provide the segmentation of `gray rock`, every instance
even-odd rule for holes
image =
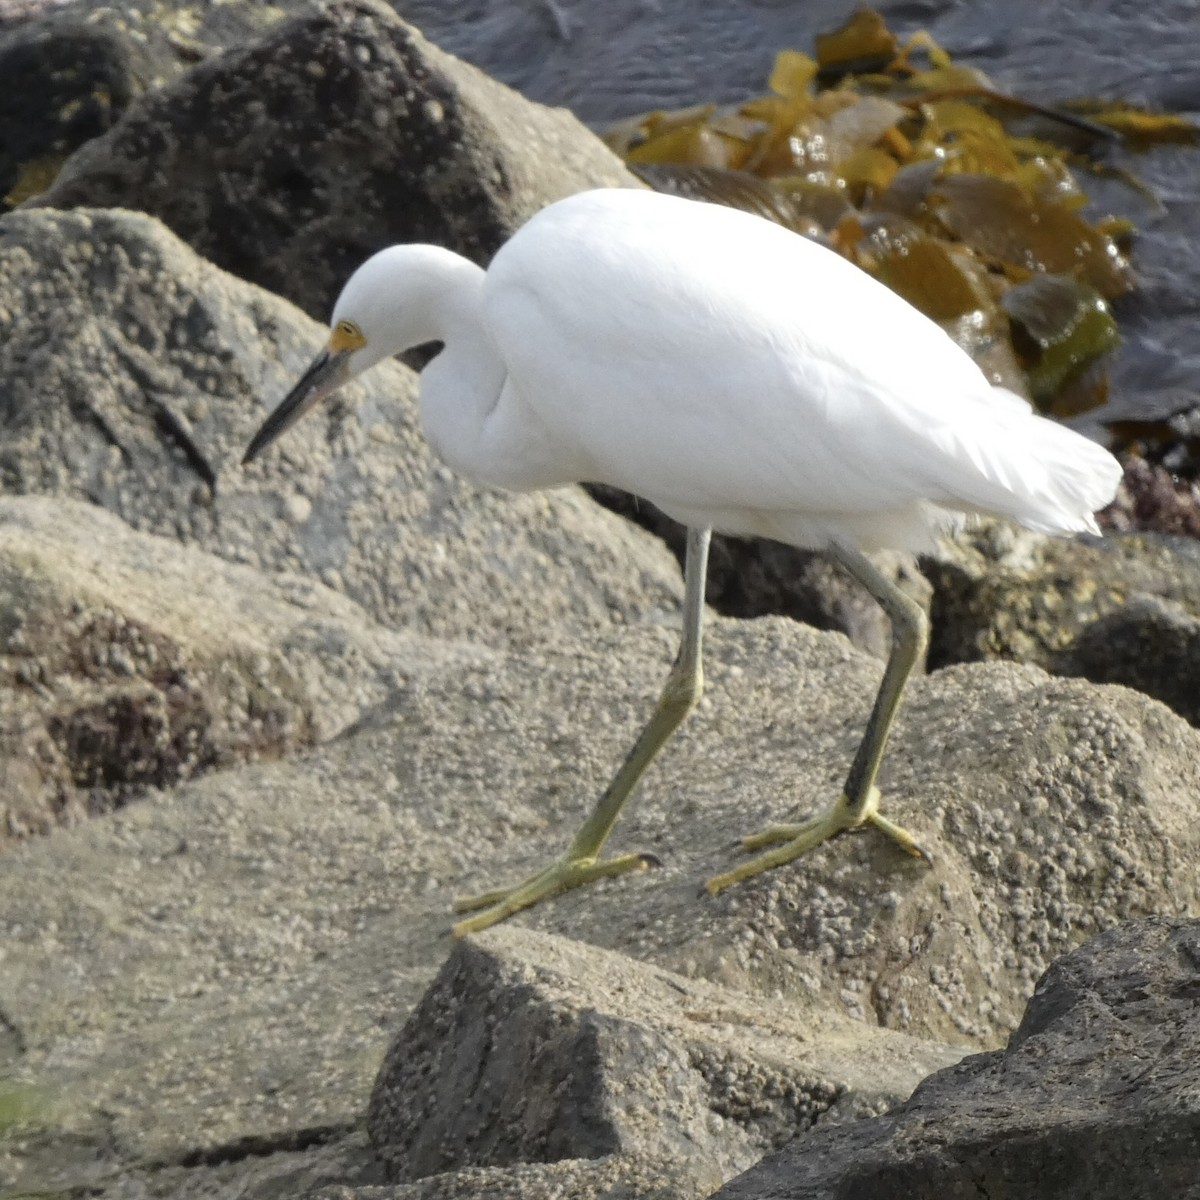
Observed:
[[[319,11],[271,30],[261,40],[200,64],[172,83],[131,103],[114,129],[73,154],[50,189],[33,203],[55,207],[130,207],[158,216],[201,254],[226,269],[286,297],[317,318],[325,319],[345,279],[362,260],[385,245],[415,240],[447,245],[483,264],[521,224],[547,203],[591,186],[637,185],[616,157],[566,112],[541,108],[435,48],[378,0],[331,0]]]
[[[986,522],[923,560],[923,569],[933,584],[933,634],[930,647],[931,665],[1000,658],[1034,663],[1056,673],[1133,687],[1164,702],[1194,724],[1200,719],[1200,543],[1186,538],[1126,535],[1067,540],[1041,537],[998,522]]]
[[[840,1129],[813,1131],[722,1189],[713,1200],[819,1200],[850,1195],[866,1200],[939,1200],[984,1196],[992,1200],[1152,1200],[1200,1195],[1200,1096],[1195,1085],[1195,1065],[1200,1054],[1200,922],[1153,919],[1108,931],[1057,962],[1041,981],[1006,1051],[972,1057],[929,1078],[907,1103],[887,1115]]]
[[[148,86],[153,70],[142,46],[99,24],[66,19],[61,16],[32,22],[6,34],[0,27],[0,76],[6,83],[0,94],[0,212],[48,187],[70,152],[110,128],[133,97]]]
[[[459,944],[387,1053],[367,1113],[367,1129],[391,1178],[409,1180],[469,1167],[624,1156],[656,1163],[675,1161],[675,1195],[700,1197],[801,1130],[884,1110],[906,1097],[930,1069],[959,1060],[961,1052],[885,1030],[869,1029],[839,1014],[787,1012],[779,1006],[567,940],[509,926]]]
[[[476,489],[437,465],[418,430],[415,375],[397,364],[382,364],[321,414],[313,414],[249,471],[237,465],[253,431],[320,347],[327,333],[283,301],[213,268],[153,219],[129,213],[32,210],[0,217],[0,379],[4,379],[6,419],[0,433],[0,483],[8,493],[39,493],[90,501],[115,512],[136,528],[192,543],[232,561],[309,575],[348,595],[382,623],[487,645],[507,644],[548,627],[597,626],[674,610],[680,590],[679,571],[660,544],[571,489],[516,497]]]
[[[584,1043],[605,1050],[586,1081],[605,1108],[598,1126],[534,1124],[576,1158],[530,1163],[538,1138],[503,1122],[468,1139],[470,1154],[507,1159],[385,1189],[356,1128],[383,1050],[445,959],[450,895],[523,874],[560,849],[642,720],[674,650],[675,570],[648,540],[601,515],[576,491],[515,499],[474,491],[432,466],[415,430],[411,374],[389,365],[249,474],[231,470],[250,431],[322,338],[284,305],[209,268],[149,220],[125,214],[28,212],[0,222],[0,374],[6,388],[0,476],[7,490],[88,499],[138,525],[236,562],[319,577],[362,604],[368,615],[324,597],[315,672],[334,676],[326,729],[341,735],[297,761],[240,765],[147,795],[145,802],[6,854],[0,874],[0,1068],[49,1098],[43,1124],[0,1139],[0,1188],[89,1191],[99,1196],[345,1196],[668,1196],[680,1176],[678,1144],[708,1133],[692,1165],[711,1183],[781,1135],[779,1106],[711,1134],[709,1078],[678,1047],[708,1045],[742,1079],[790,1069],[795,1036],[690,1029],[666,1001],[680,986],[738,1009],[844,1035],[846,1074],[866,1075],[904,1034],[985,1049],[1009,1033],[1041,967],[1090,932],[1142,913],[1196,911],[1199,748],[1195,733],[1146,698],[1005,666],[959,668],[915,684],[889,760],[887,806],[936,852],[934,871],[901,861],[870,838],[847,839],[716,901],[698,895],[700,880],[729,863],[737,836],[836,793],[878,673],[841,641],[774,622],[714,623],[707,701],[636,798],[613,848],[654,848],[665,868],[559,898],[519,920],[574,940],[553,950],[588,989],[546,969],[547,939],[506,929],[455,956],[498,987],[460,989],[459,1018],[495,1010],[517,1036],[563,1013],[563,1054]],[[134,104],[120,127],[77,159],[75,180],[133,203],[153,202],[233,268],[291,290],[319,312],[371,240],[428,235],[481,256],[558,186],[582,187],[607,171],[568,120],[542,116],[430,50],[375,4],[341,1]],[[202,559],[238,597],[199,595],[195,612],[231,620],[263,598],[266,618],[292,617],[287,587]],[[391,175],[398,153],[421,165],[419,229],[395,227]],[[650,1048],[663,1054],[671,1087],[617,1090]],[[181,612],[152,615],[214,653],[219,699],[241,684]],[[369,648],[372,619],[412,629],[397,658],[414,666],[397,682],[388,638]],[[553,154],[528,152],[529,121],[536,140],[577,147],[588,163],[554,176]],[[383,103],[412,114],[417,143],[370,123]],[[530,944],[530,1005],[517,1005],[519,956],[495,945]],[[330,63],[334,105],[293,84]],[[314,709],[303,681],[286,698],[285,724]],[[628,996],[586,1006],[610,978],[625,978]],[[251,624],[244,642],[281,654],[265,627]],[[1151,264],[1151,299],[1169,294],[1169,276]],[[382,94],[417,71],[412,100]],[[285,115],[251,122],[265,93]],[[320,168],[306,175],[295,145],[303,137]],[[101,571],[94,589],[103,608],[116,585]],[[75,590],[77,569],[42,574]],[[447,166],[444,152],[459,134],[467,148]],[[658,1113],[647,1138],[638,1107]]]
[[[380,627],[343,596],[302,577],[266,575],[162,538],[135,533],[109,512],[77,502],[40,497],[0,497],[0,843],[109,809],[151,788],[175,784],[202,770],[223,769],[252,758],[280,756],[336,736],[413,677],[431,668],[422,639]],[[487,651],[462,645],[460,664],[486,661]],[[454,660],[449,645],[443,668]]]
[[[75,828],[6,852],[0,872],[0,1031],[0,1071],[34,1084],[49,1097],[54,1123],[0,1160],[0,1185],[119,1192],[130,1171],[232,1161],[316,1144],[355,1126],[387,1046],[446,958],[452,896],[522,876],[560,851],[632,738],[676,651],[671,630],[647,624],[533,641],[473,666],[449,666],[433,638],[423,647],[430,669],[341,736],[300,758],[212,773]],[[969,1048],[992,1048],[1012,1031],[1036,979],[1051,959],[1097,930],[1138,915],[1197,911],[1200,888],[1200,733],[1142,695],[1003,664],[963,666],[915,682],[894,737],[885,804],[933,850],[935,870],[910,862],[873,837],[844,837],[792,866],[711,900],[700,882],[737,858],[736,837],[834,795],[857,739],[880,668],[841,638],[775,619],[713,622],[706,701],[646,780],[614,838],[613,850],[654,850],[664,867],[557,897],[516,921],[758,998],[802,1023],[847,1017],[875,1045],[878,1025]]]
[[[470,1168],[438,1175],[411,1184],[322,1188],[306,1195],[304,1200],[678,1200],[687,1193],[679,1188],[678,1164],[673,1161],[659,1163],[614,1154],[600,1159],[564,1160],[553,1163],[517,1164],[501,1168]]]
[[[1179,604],[1150,595],[1136,596],[1083,629],[1065,661],[1071,672],[1099,682],[1113,682],[1137,689],[1162,701],[1195,726],[1200,724],[1200,617]]]

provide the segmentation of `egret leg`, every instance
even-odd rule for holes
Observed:
[[[685,561],[685,592],[681,646],[655,710],[594,809],[561,859],[512,888],[496,890],[455,901],[455,912],[479,912],[452,927],[455,937],[482,930],[549,896],[601,878],[644,869],[658,862],[653,855],[633,853],[602,861],[598,857],[627,800],[650,763],[698,701],[703,691],[702,646],[705,583],[710,530],[689,528]]]
[[[775,825],[743,841],[746,850],[775,847],[707,881],[706,888],[714,895],[731,885],[790,862],[830,838],[846,830],[870,823],[912,856],[931,860],[908,831],[879,814],[880,793],[875,784],[886,744],[908,677],[924,652],[928,637],[928,621],[922,608],[896,584],[877,569],[861,551],[837,541],[829,547],[834,558],[869,591],[886,612],[892,627],[892,650],[863,736],[851,766],[841,796],[828,810],[803,822]]]

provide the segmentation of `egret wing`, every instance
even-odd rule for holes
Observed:
[[[766,221],[728,209],[648,193],[596,192],[540,213],[497,254],[485,285],[485,318],[507,365],[515,399],[595,481],[609,482],[673,508],[869,514],[925,500],[1016,515],[1012,494],[1029,494],[1028,509],[1053,485],[1046,468],[1028,465],[1029,445],[1056,450],[1055,467],[1078,436],[1029,415],[1009,394],[1001,401],[969,357],[936,325],[841,256]]]

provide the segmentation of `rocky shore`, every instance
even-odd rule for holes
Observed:
[[[34,89],[40,64],[75,63],[0,112],[0,168],[11,203],[0,224],[0,1082],[31,1097],[26,1118],[0,1129],[0,1195],[356,1200],[932,1197],[1200,1197],[1200,1007],[1200,554],[1191,540],[1136,532],[1065,542],[986,524],[905,573],[934,616],[929,674],[912,684],[885,766],[889,810],[933,851],[932,869],[869,837],[847,837],[714,900],[700,885],[738,857],[738,837],[829,796],[856,744],[879,669],[879,621],[837,577],[808,563],[802,589],[822,629],[778,615],[712,618],[705,701],[643,783],[613,847],[651,852],[663,866],[563,896],[473,939],[449,939],[452,897],[521,876],[557,852],[652,704],[675,649],[682,580],[665,541],[574,488],[521,497],[475,489],[435,462],[417,430],[415,373],[399,362],[380,367],[248,470],[237,465],[248,438],[318,346],[331,297],[356,261],[387,241],[438,240],[482,261],[544,203],[588,186],[637,183],[575,116],[534,103],[443,52],[376,0],[327,0],[267,16],[255,5],[148,12],[76,4],[0,6],[0,71]],[[800,568],[773,546],[730,549],[726,578],[754,579],[753,612],[795,612]],[[1185,299],[1135,336],[1170,338]]]

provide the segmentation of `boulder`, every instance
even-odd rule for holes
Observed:
[[[1000,658],[1034,663],[1055,673],[1123,684],[1160,699],[1192,723],[1200,722],[1200,702],[1195,682],[1200,678],[1200,544],[1189,538],[1154,535],[1111,534],[1103,538],[1055,539],[1029,533],[1000,522],[984,522],[922,561],[933,588],[930,665]]]
[[[652,1163],[675,1162],[675,1195],[700,1197],[803,1129],[883,1111],[907,1096],[926,1073],[961,1058],[961,1052],[818,1010],[793,1010],[554,936],[509,925],[458,945],[388,1051],[365,1119],[373,1144],[391,1179],[410,1180],[471,1167],[623,1156]]]
[[[99,23],[93,24],[60,16],[28,22],[9,32],[0,23],[0,78],[5,82],[0,94],[0,213],[49,187],[67,156],[76,148],[109,129],[132,99],[147,87],[154,72],[142,46]]]
[[[581,637],[569,630],[463,665],[460,645],[424,639],[427,668],[334,740],[285,761],[252,763],[194,778],[80,826],[11,848],[0,872],[0,1014],[0,1069],[49,1097],[49,1126],[0,1159],[1,1186],[122,1188],[132,1172],[231,1163],[338,1143],[356,1127],[385,1051],[447,959],[452,896],[517,879],[560,852],[644,718],[676,651],[673,631],[650,620]],[[1048,962],[1097,931],[1138,916],[1198,911],[1200,735],[1161,705],[1127,689],[1049,678],[1033,667],[964,665],[915,682],[892,742],[884,804],[933,851],[932,870],[870,836],[845,836],[793,865],[711,899],[701,881],[738,859],[737,837],[834,796],[861,728],[880,667],[841,638],[774,618],[712,623],[706,701],[648,775],[614,836],[612,850],[652,850],[663,867],[564,894],[513,921],[664,970],[708,997],[741,991],[751,1012],[768,1006],[788,1028],[860,1029],[865,1047],[878,1046],[879,1027],[966,1049],[992,1049],[1010,1034]],[[629,966],[634,1020],[668,1042],[681,1036],[674,1018]],[[578,1009],[567,980],[558,993]]]
[[[69,154],[112,127],[135,98],[176,78],[195,64],[230,47],[245,45],[288,16],[319,11],[320,0],[283,0],[270,4],[173,5],[144,0],[114,6],[103,0],[0,0],[0,77],[6,84],[0,95],[0,212],[7,211],[50,187]]]
[[[1192,1197],[1200,1193],[1200,1096],[1194,1083],[1200,1045],[1200,922],[1160,919],[1132,923],[1098,936],[1054,964],[1040,983],[1006,1050],[969,1058],[926,1079],[908,1102],[884,1116],[843,1128],[812,1131],[719,1191],[713,1200],[822,1200],[849,1195],[866,1200],[939,1200],[983,1196],[993,1200],[1155,1200],[1163,1196]]]
[[[0,790],[0,843],[111,809],[153,788],[173,785],[203,770],[224,769],[253,758],[283,756],[336,736],[430,665],[420,639],[379,626],[349,600],[314,581],[284,574],[270,576],[167,539],[134,532],[113,514],[75,501],[30,496],[0,498]],[[479,662],[488,652],[462,645],[461,662]]]
[[[305,1200],[487,1200],[669,1200],[678,1200],[686,1193],[680,1190],[678,1164],[672,1160],[660,1163],[613,1154],[599,1159],[563,1160],[552,1163],[523,1163],[500,1168],[466,1168],[433,1176],[408,1184],[385,1186],[374,1185],[326,1186],[305,1194]],[[269,1200],[270,1193],[254,1192],[246,1200]]]
[[[885,806],[934,852],[931,869],[868,836],[848,837],[714,900],[700,884],[736,858],[738,836],[833,799],[859,737],[880,667],[839,638],[774,620],[712,622],[706,700],[638,790],[612,848],[652,850],[665,866],[557,898],[450,952],[451,897],[522,876],[561,850],[645,718],[675,651],[678,572],[661,545],[596,508],[578,489],[514,498],[471,488],[434,463],[419,436],[413,374],[388,363],[299,427],[248,472],[236,467],[249,435],[325,338],[282,300],[223,273],[145,214],[40,207],[0,218],[0,486],[0,572],[10,588],[0,618],[11,732],[0,759],[11,784],[23,744],[51,745],[70,805],[119,809],[5,851],[0,876],[0,1093],[42,1097],[33,1118],[0,1133],[0,1190],[170,1196],[504,1197],[697,1195],[810,1121],[826,1126],[900,1097],[922,1067],[1003,1042],[1047,963],[1095,932],[1151,913],[1194,914],[1200,901],[1200,735],[1145,695],[1000,663],[962,665],[913,682],[885,769]],[[185,45],[192,9],[163,22],[181,57],[205,61],[142,97],[138,63],[121,121],[79,152],[50,195],[52,204],[121,203],[158,212],[203,253],[324,313],[350,267],[382,242],[422,236],[484,258],[534,209],[569,190],[628,177],[568,116],[539,110],[435,50],[373,0],[333,0],[216,58],[216,23],[248,31],[229,4],[198,13],[199,46]],[[1057,568],[1080,615],[1058,648],[1047,616],[1026,639],[1037,662],[1070,661],[1130,682],[1191,660],[1190,593],[1124,561],[1089,592],[1090,546]],[[1182,205],[1143,239],[1147,301],[1127,327],[1139,352],[1120,386],[1158,398],[1185,392],[1195,327],[1179,286]],[[578,51],[577,14],[556,3],[525,9]],[[1183,188],[1191,168],[1167,148],[1146,159],[1149,178]],[[554,1104],[551,1083],[578,1086],[598,1120],[585,1126]],[[619,16],[625,47],[646,33],[624,10],[592,6],[601,24]],[[688,9],[686,29],[731,58],[734,47]],[[480,1038],[489,1024],[531,1051],[520,1058]],[[1184,1157],[1168,1119],[1163,1188]],[[469,1076],[446,1029],[481,1048]],[[407,1057],[448,1068],[443,1079],[417,1079]],[[1060,550],[1021,549],[1036,577]],[[1156,693],[1186,711],[1187,689],[1158,680]],[[1161,100],[1175,74],[1145,74]],[[1132,1159],[1138,1146],[1120,1129],[1111,1143]],[[377,1082],[369,1146],[361,1116]],[[1150,1014],[1180,1029],[1166,1002]]]
[[[1195,726],[1200,724],[1200,617],[1179,603],[1152,595],[1136,595],[1082,630],[1063,665],[1071,672],[1099,682],[1112,682],[1135,688],[1162,701]]]

